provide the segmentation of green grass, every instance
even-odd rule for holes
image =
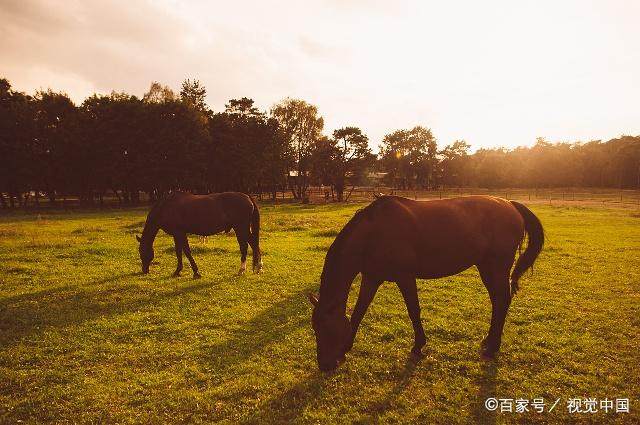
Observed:
[[[140,275],[134,234],[142,228],[145,210],[75,213],[19,214],[0,217],[0,422],[107,422],[130,423],[191,422],[385,422],[408,421],[427,423],[570,421],[640,423],[639,331],[640,327],[640,215],[637,211],[533,206],[546,227],[548,243],[532,274],[527,274],[512,305],[505,329],[502,354],[496,363],[481,363],[477,348],[488,327],[491,304],[475,269],[442,280],[418,282],[427,340],[424,358],[416,364],[407,357],[414,337],[400,294],[392,283],[383,285],[366,316],[352,352],[336,373],[325,376],[317,371],[307,292],[317,290],[326,247],[359,206],[264,206],[262,234],[265,269],[262,275],[234,276],[240,260],[234,235],[190,239],[203,279],[191,280],[187,261],[183,278],[170,278],[175,266],[171,237],[163,235],[156,242],[156,260],[149,275]],[[553,413],[504,414],[487,412],[482,405],[488,396],[503,398],[544,398],[548,403],[563,398]],[[631,414],[568,415],[566,405],[568,397],[631,398]],[[354,306],[359,281],[354,282],[348,305]]]

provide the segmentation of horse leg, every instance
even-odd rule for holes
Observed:
[[[199,273],[198,268],[195,261],[192,256],[190,248],[188,241],[188,239],[185,234],[183,249],[183,250],[186,256],[190,263],[193,272],[194,278],[195,279],[202,277]]]
[[[421,349],[426,343],[426,336],[421,322],[419,301],[417,291],[416,277],[409,277],[411,278],[401,279],[396,282],[404,299],[413,328],[415,335],[414,345],[412,349],[412,354],[417,355],[421,355]]]
[[[174,235],[174,239],[175,251],[177,259],[177,267],[172,277],[176,277],[180,276],[180,273],[183,268],[182,252],[183,252],[183,235]]]
[[[260,273],[262,269],[262,265],[261,256],[259,248],[259,244],[254,234],[250,233],[249,236],[248,242],[251,247],[252,251],[253,262],[252,265],[254,273]]]
[[[483,358],[488,359],[494,358],[500,348],[503,329],[508,310],[511,300],[511,292],[509,280],[509,265],[505,266],[499,263],[495,263],[490,265],[483,265],[478,267],[483,282],[489,293],[492,305],[492,311],[491,322],[487,336],[483,340],[481,344],[481,354]]]
[[[357,301],[350,319],[351,327],[351,337],[345,348],[345,352],[350,351],[353,345],[358,328],[365,313],[373,299],[379,287],[383,281],[370,278],[370,277],[363,274]]]
[[[248,250],[249,230],[247,225],[247,229],[242,229],[239,227],[235,227],[234,229],[240,249],[241,255],[241,265],[239,270],[238,275],[244,274],[246,270],[246,259]]]

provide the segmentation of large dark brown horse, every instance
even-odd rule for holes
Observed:
[[[252,247],[254,272],[260,272],[262,265],[259,244],[259,237],[260,219],[258,207],[250,196],[236,192],[229,192],[206,195],[199,195],[177,192],[165,199],[160,201],[152,208],[147,217],[142,236],[136,236],[139,243],[139,251],[143,273],[148,273],[150,264],[154,257],[153,244],[155,237],[160,229],[173,236],[178,264],[173,276],[178,276],[183,268],[182,257],[183,251],[189,261],[195,278],[200,277],[197,266],[192,256],[188,241],[187,234],[194,234],[206,236],[234,229],[241,252],[241,263],[239,275],[245,272],[248,244]]]
[[[476,265],[493,304],[489,331],[481,345],[483,358],[491,358],[498,352],[505,320],[512,296],[516,292],[520,276],[532,266],[542,249],[544,241],[543,227],[537,217],[526,207],[518,202],[485,196],[473,196],[431,201],[416,201],[394,196],[382,196],[355,214],[338,235],[327,253],[321,278],[319,298],[309,295],[314,307],[312,322],[317,344],[317,358],[320,370],[334,370],[351,348],[359,325],[379,286],[385,281],[396,282],[405,301],[415,334],[415,340],[412,352],[418,356],[427,340],[421,322],[416,282],[416,278],[431,279],[454,275]],[[348,295],[353,280],[358,273],[362,273],[360,292],[350,320],[345,314]],[[517,251],[527,234],[529,243],[511,271]]]

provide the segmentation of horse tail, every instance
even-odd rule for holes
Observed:
[[[254,267],[258,266],[261,261],[261,254],[259,246],[260,215],[258,207],[253,197],[249,196],[253,206],[253,210],[251,220],[251,233],[250,237],[254,239],[255,246],[254,255]]]
[[[523,253],[519,256],[511,275],[511,291],[512,297],[518,291],[518,282],[521,276],[530,268],[532,269],[534,264],[542,249],[544,244],[544,230],[540,221],[534,213],[524,205],[515,201],[510,201],[520,214],[524,220],[524,229],[528,239],[527,247]]]

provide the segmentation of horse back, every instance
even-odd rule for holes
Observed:
[[[169,199],[164,203],[160,226],[169,234],[182,233],[204,235],[211,235],[229,230],[233,227],[241,225],[250,220],[253,209],[253,203],[248,195],[236,192],[225,192],[216,194],[198,195],[186,193],[179,193]]]
[[[417,201],[396,197],[382,198],[378,205],[374,205],[360,229],[361,238],[364,242],[360,248],[366,253],[365,263],[382,274],[395,273],[411,273],[424,278],[432,278],[453,275],[481,262],[489,256],[507,257],[514,254],[523,237],[523,219],[511,203],[503,199],[483,196],[471,196],[443,200],[427,201]]]

